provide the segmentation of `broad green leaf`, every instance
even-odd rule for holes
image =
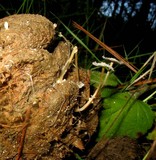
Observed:
[[[105,72],[101,78],[101,72],[96,71],[92,71],[91,74],[91,85],[94,85],[92,86],[97,87],[101,82],[102,79],[104,82],[105,74],[106,76]],[[112,73],[109,74],[111,75],[109,75],[107,80],[105,84],[103,85],[108,86],[114,87],[117,86],[119,83],[119,81],[117,77]]]
[[[139,134],[144,134],[146,133],[148,129],[150,129],[153,123],[154,117],[154,115],[150,107],[145,103],[139,100],[135,99],[132,95],[127,92],[125,93],[119,93],[115,94],[110,97],[105,99],[103,105],[104,108],[100,116],[99,129],[98,140],[102,138],[103,134],[107,137],[118,136],[128,136],[136,139]]]
[[[117,90],[114,86],[113,88],[111,87],[105,87],[101,89],[101,98],[103,98],[110,97],[113,93],[117,92]]]

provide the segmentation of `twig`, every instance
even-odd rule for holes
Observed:
[[[156,140],[154,140],[151,147],[146,156],[143,160],[146,159],[144,160],[149,160],[153,158],[153,156],[156,150]]]
[[[74,27],[75,27],[80,30],[84,32],[86,34],[97,43],[111,54],[120,61],[122,62],[130,69],[134,72],[136,73],[137,71],[136,67],[129,62],[115,51],[104,43],[102,42],[97,38],[90,33],[86,30],[80,25],[75,22],[73,22]]]
[[[20,144],[18,150],[18,152],[16,160],[20,160],[20,158],[22,154],[24,143],[26,132],[29,120],[30,116],[30,111],[31,113],[30,108],[28,108],[25,115],[25,119],[24,126],[22,130],[22,135],[20,140]]]

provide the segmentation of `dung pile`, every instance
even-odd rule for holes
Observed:
[[[0,155],[1,159],[20,159],[20,158],[28,160],[47,159],[62,159],[66,157],[70,157],[73,153],[74,147],[83,150],[86,146],[82,144],[89,141],[89,137],[94,133],[97,125],[97,117],[94,111],[90,112],[86,112],[84,117],[83,114],[75,113],[75,109],[85,104],[89,97],[89,74],[83,70],[79,70],[79,79],[77,70],[71,64],[66,70],[64,69],[69,59],[73,48],[70,43],[62,40],[56,46],[51,54],[47,49],[52,43],[55,36],[55,32],[56,24],[54,24],[44,17],[40,15],[26,14],[19,14],[6,17],[0,20]],[[62,70],[66,72],[64,79],[58,82],[58,81],[62,75]],[[80,80],[84,85],[82,88],[78,86]]]

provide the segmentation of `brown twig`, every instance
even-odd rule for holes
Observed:
[[[146,160],[150,160],[154,158],[156,156],[155,152],[156,154],[156,140],[154,140],[150,149],[146,158]]]
[[[152,78],[154,79],[147,79],[139,81],[133,84],[133,86],[138,87],[136,86],[141,86],[146,84],[147,85],[156,85],[156,78]],[[119,84],[118,89],[124,88],[126,86],[124,85],[120,85]]]
[[[30,116],[30,112],[31,112],[29,107],[26,111],[25,116],[24,126],[23,126],[21,139],[20,140],[20,144],[18,150],[18,152],[16,160],[20,160],[22,154],[24,143],[26,132],[29,120]]]
[[[80,25],[75,22],[73,22],[74,27],[75,27],[80,30],[84,32],[86,34],[97,43],[103,48],[106,50],[116,58],[122,62],[130,69],[134,72],[136,73],[137,71],[136,67],[129,62],[115,51],[104,43],[99,40],[99,39],[94,36],[89,32],[86,30]]]

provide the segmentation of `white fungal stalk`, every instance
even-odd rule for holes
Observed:
[[[118,60],[114,58],[102,56],[103,59],[106,60],[111,61],[109,62],[114,62],[119,64],[123,64],[123,62]]]
[[[111,66],[109,66],[111,65],[104,62],[98,62],[100,63],[95,62],[91,63],[95,66],[104,67],[105,69],[105,67],[109,69],[110,70],[114,71],[113,67]]]
[[[74,57],[74,56],[78,51],[78,50],[77,46],[74,46],[70,56],[66,63],[62,69],[59,79],[58,78],[57,83],[59,83],[63,81],[63,78],[66,73],[68,68],[69,68],[69,66],[71,63]]]
[[[104,62],[98,62],[100,63],[96,62],[91,63],[95,66],[102,67],[102,68],[106,68],[110,69],[108,70],[104,79],[105,80],[101,82],[95,91],[93,95],[89,98],[87,102],[83,107],[79,108],[78,108],[74,111],[79,112],[86,110],[97,96],[98,92],[99,92],[100,88],[104,86],[107,80],[110,73],[110,71],[114,71],[113,65],[114,63],[118,63],[120,64],[122,63],[117,60],[113,58],[107,58],[103,56],[103,57],[105,60],[109,60],[110,62],[110,64],[108,64]]]

